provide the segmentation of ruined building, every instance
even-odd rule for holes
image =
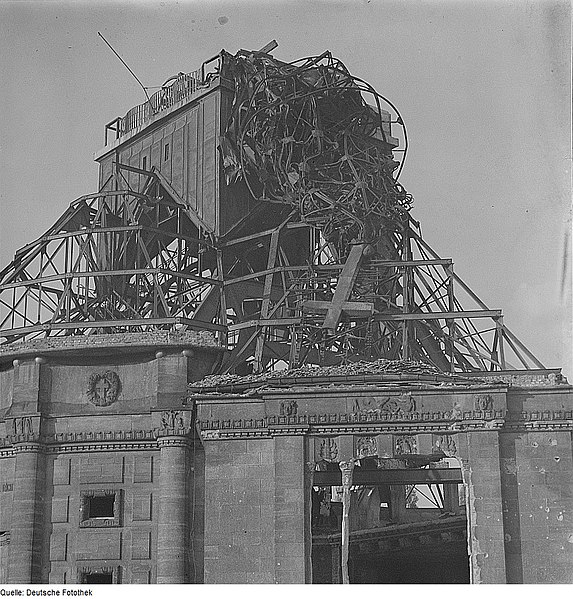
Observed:
[[[328,53],[288,64],[274,58],[266,48],[258,52],[221,53],[194,72],[173,77],[146,102],[106,125],[106,145],[95,157],[100,166],[98,191],[75,200],[44,235],[20,249],[0,274],[0,583],[504,583],[573,582],[572,458],[573,392],[558,370],[546,368],[460,278],[451,259],[435,254],[411,213],[412,199],[398,181],[406,150],[405,126],[395,107]]]

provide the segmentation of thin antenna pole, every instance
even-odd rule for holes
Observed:
[[[152,108],[153,108],[151,104],[149,95],[146,88],[140,80],[118,53],[105,38],[98,30],[98,34],[121,62],[128,70],[131,74],[136,80],[142,88],[149,103]]]

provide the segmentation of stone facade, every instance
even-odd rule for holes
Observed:
[[[394,383],[356,384],[300,382],[274,389],[262,384],[256,393],[220,389],[194,395],[206,457],[205,474],[209,504],[219,497],[225,509],[205,513],[205,582],[308,582],[311,545],[307,492],[311,485],[313,468],[304,467],[323,460],[338,462],[370,454],[385,458],[440,452],[458,458],[464,483],[471,583],[570,583],[573,561],[572,444],[572,390],[568,384],[548,385],[546,379],[556,373],[547,373],[543,384],[532,387],[511,387],[503,382],[428,386],[415,380],[398,392]]]
[[[318,559],[320,540],[312,531],[312,490],[317,484],[317,464],[334,465],[349,460],[409,461],[432,455],[457,459],[465,489],[463,512],[457,512],[439,529],[428,531],[437,521],[422,523],[416,537],[421,543],[466,544],[472,583],[572,583],[573,539],[572,388],[551,372],[537,373],[537,379],[481,379],[385,375],[363,376],[361,380],[306,378],[209,387],[192,385],[212,370],[220,353],[214,343],[179,345],[140,338],[137,352],[124,352],[110,344],[75,345],[72,353],[61,347],[42,352],[41,344],[3,362],[0,378],[0,583],[70,583],[103,580],[115,583],[299,583],[340,581],[337,536],[324,537],[328,552]],[[410,547],[398,526],[395,540],[378,541],[377,550]],[[374,542],[365,531],[360,551]]]
[[[4,583],[63,583],[90,582],[100,576],[113,583],[201,582],[203,574],[201,531],[204,490],[202,458],[197,456],[192,412],[183,405],[188,382],[202,377],[211,370],[220,353],[215,343],[198,335],[174,337],[172,346],[167,339],[137,334],[132,337],[88,339],[81,345],[76,337],[71,353],[66,339],[35,344],[36,357],[29,356],[30,347],[23,347],[19,358],[4,363],[0,375],[2,393],[0,401],[0,581]],[[122,351],[122,345],[138,348],[130,353]]]

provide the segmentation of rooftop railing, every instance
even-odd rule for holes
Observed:
[[[187,73],[181,73],[167,80],[156,93],[151,96],[147,101],[130,109],[124,117],[118,117],[105,126],[105,146],[110,141],[110,133],[112,133],[111,139],[116,139],[136,129],[150,120],[155,115],[192,96],[201,88],[208,84],[214,75],[219,71],[221,54],[220,53],[202,64],[200,69]],[[216,62],[211,71],[207,72],[206,66]]]

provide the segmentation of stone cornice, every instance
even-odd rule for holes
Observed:
[[[396,423],[453,422],[498,420],[504,418],[504,412],[500,410],[492,410],[484,411],[474,410],[455,413],[451,410],[446,411],[395,413],[378,410],[349,413],[305,414],[287,416],[273,415],[262,418],[199,420],[198,424],[202,430],[211,429],[270,428],[280,426],[306,426],[373,423]]]
[[[22,451],[44,451],[49,453],[95,451],[156,450],[162,446],[171,444],[171,440],[176,440],[178,444],[182,439],[186,445],[192,446],[198,441],[193,436],[194,430],[187,428],[182,429],[162,429],[131,431],[81,432],[60,433],[53,435],[37,436],[39,435],[11,436],[0,439],[0,456],[7,457]]]
[[[193,445],[193,441],[190,437],[186,436],[164,436],[157,439],[157,444],[159,448],[174,447],[189,447]]]
[[[475,410],[456,414],[450,412],[414,412],[406,414],[381,413],[377,411],[362,413],[308,414],[288,416],[269,416],[258,419],[214,419],[196,421],[203,440],[264,437],[273,437],[279,435],[328,435],[351,434],[421,434],[425,433],[442,434],[452,434],[472,431],[535,430],[573,430],[573,412],[566,411],[523,412],[519,414],[508,414],[501,410],[482,411]]]

